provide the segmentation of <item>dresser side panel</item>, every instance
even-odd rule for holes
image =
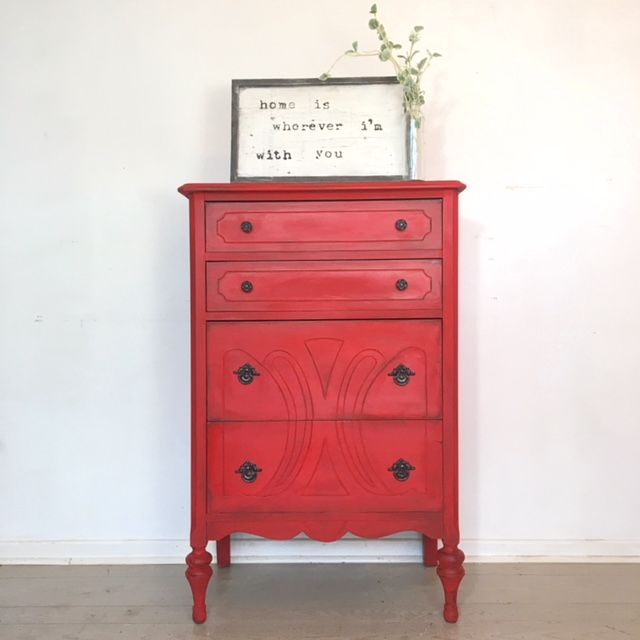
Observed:
[[[443,420],[444,424],[443,439],[444,474],[443,479],[444,496],[443,511],[444,535],[445,544],[457,545],[459,541],[458,502],[458,221],[457,192],[451,191],[444,200],[443,205],[443,381]]]
[[[194,193],[190,199],[190,274],[191,316],[191,380],[192,394],[191,417],[191,542],[193,547],[204,547],[207,541],[206,520],[206,445],[206,326],[205,317],[206,307],[205,284],[206,278],[204,257],[204,193]]]

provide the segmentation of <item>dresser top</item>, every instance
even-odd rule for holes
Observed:
[[[322,200],[335,199],[379,199],[437,197],[437,193],[448,191],[460,192],[466,188],[464,184],[458,181],[417,181],[335,182],[246,182],[224,183],[186,183],[177,190],[188,198],[197,193],[206,194],[220,200],[247,200],[265,199],[272,200],[281,198],[290,199],[318,199]]]

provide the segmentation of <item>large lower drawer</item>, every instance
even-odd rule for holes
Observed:
[[[218,262],[207,262],[207,310],[231,312],[262,311],[326,311],[433,310],[442,307],[442,268],[440,260],[387,260],[365,261],[348,261]]]
[[[442,413],[442,347],[441,320],[367,320],[244,322],[207,322],[207,416],[210,421],[367,419],[418,418],[439,418]]]
[[[436,511],[442,506],[442,421],[424,420],[408,421],[391,420],[387,421],[305,421],[237,423],[209,423],[207,444],[208,512],[235,511],[331,511]]]
[[[205,213],[205,250],[213,252],[271,251],[374,250],[436,250],[442,248],[442,201],[438,199],[430,200],[382,201],[214,203],[207,203]]]

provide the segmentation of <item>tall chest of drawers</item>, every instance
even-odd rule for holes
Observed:
[[[230,534],[244,532],[275,539],[290,539],[301,533],[320,541],[334,541],[348,533],[372,539],[407,530],[422,533],[425,566],[435,566],[444,588],[444,619],[457,621],[457,590],[462,579],[464,554],[459,548],[457,464],[457,204],[461,182],[391,182],[186,184],[179,189],[190,201],[192,400],[192,491],[191,552],[187,557],[187,577],[194,597],[193,618],[198,624],[206,619],[206,591],[212,572],[208,541],[216,541],[218,568],[230,566]]]

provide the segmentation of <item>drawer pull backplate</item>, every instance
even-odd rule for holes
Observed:
[[[400,364],[391,372],[387,375],[394,378],[394,382],[399,386],[406,386],[410,381],[410,377],[416,374],[410,368],[405,366],[404,364]]]
[[[249,461],[245,461],[235,472],[236,474],[240,474],[243,481],[248,483],[252,483],[256,481],[258,473],[262,471],[262,469],[258,468],[256,464]]]
[[[244,385],[250,385],[253,381],[254,377],[260,376],[260,374],[250,363],[246,363],[237,370],[233,372],[237,376],[240,383]]]
[[[388,470],[393,473],[394,478],[398,481],[403,482],[408,480],[410,476],[411,471],[415,471],[415,467],[405,460],[401,458],[394,463]]]

